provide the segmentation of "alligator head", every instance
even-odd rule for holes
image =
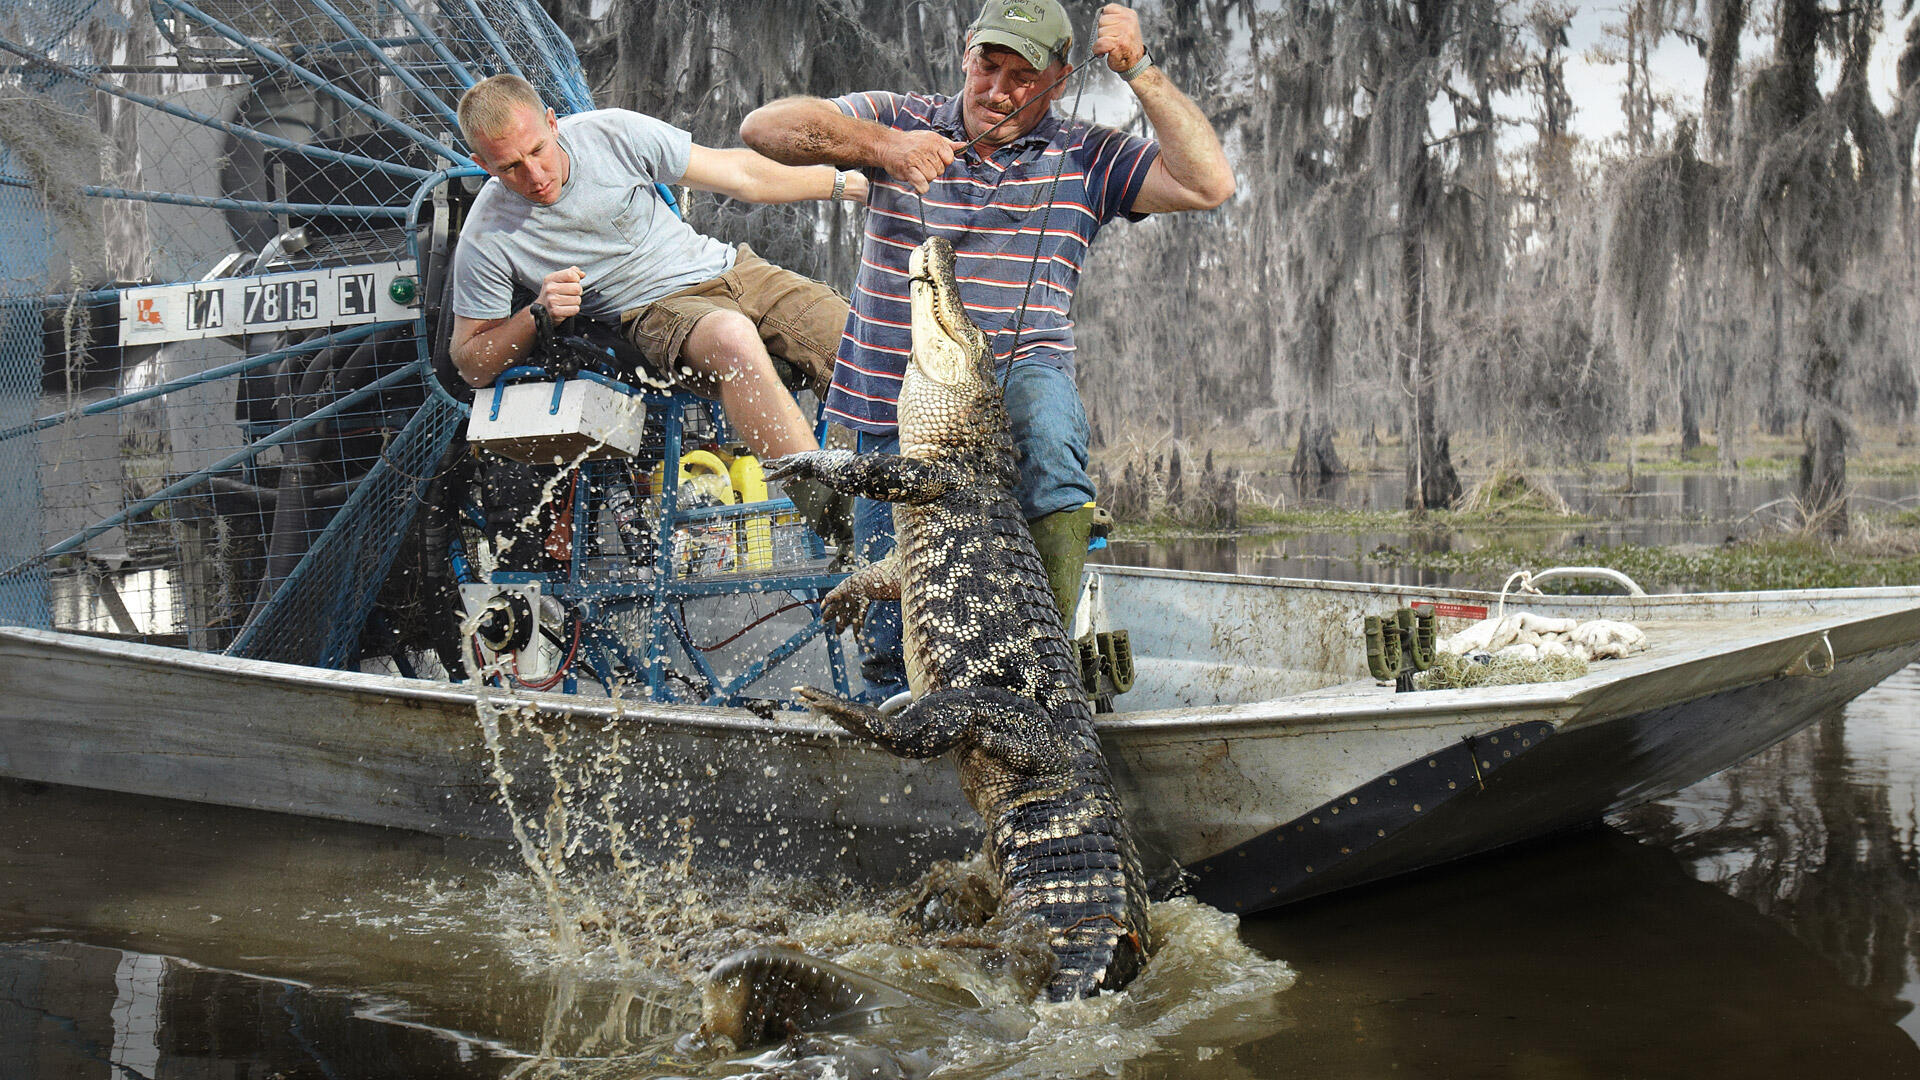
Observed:
[[[994,376],[994,358],[988,339],[969,317],[961,301],[955,277],[955,255],[949,240],[934,236],[915,249],[909,260],[912,336],[912,350],[897,405],[902,453],[914,457],[940,456],[946,452],[1005,441],[1005,422],[1001,388]]]

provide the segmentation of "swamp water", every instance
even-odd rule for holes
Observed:
[[[510,850],[397,832],[116,795],[0,782],[0,1077],[271,1077],[726,1076],[750,1069],[693,1043],[699,1000],[687,978],[732,948],[775,936],[907,984],[963,986],[1033,1030],[1001,1042],[932,1015],[823,1044],[840,1055],[788,1065],[794,1075],[845,1076],[864,1063],[886,1075],[1219,1077],[1362,1076],[1920,1076],[1920,974],[1914,916],[1920,899],[1920,666],[1900,673],[1835,716],[1731,771],[1604,827],[1239,923],[1185,901],[1155,911],[1167,947],[1126,996],[1035,1013],[1009,999],[1011,977],[982,968],[995,943],[938,941],[908,933],[887,917],[885,901],[768,875],[718,882],[671,864],[634,871],[654,906],[621,913],[608,898],[600,915],[625,921],[624,959],[606,931],[583,925],[571,958],[555,943],[542,890]]]
[[[688,980],[715,957],[770,936],[928,990],[958,986],[1012,1016],[1023,1037],[988,1039],[935,1014],[816,1044],[814,1058],[780,1065],[796,1076],[882,1075],[1219,1077],[1430,1076],[1920,1076],[1920,974],[1914,916],[1920,903],[1920,666],[1903,671],[1826,721],[1727,773],[1596,829],[1239,923],[1187,901],[1155,910],[1167,946],[1126,996],[1036,1012],[1014,1001],[1014,977],[990,966],[1009,944],[910,934],[887,916],[887,900],[766,874],[720,881],[668,862],[578,883],[599,896],[596,914],[573,898],[578,934],[570,955],[552,935],[547,896],[510,849],[384,830],[69,789],[0,784],[0,1077],[269,1077],[730,1076],[754,1067],[697,1045],[698,996]],[[656,900],[642,911],[617,906],[636,891]]]
[[[1630,493],[1618,490],[1619,480],[1560,473],[1546,477],[1580,521],[1482,525],[1416,533],[1375,529],[1337,530],[1252,529],[1229,535],[1202,534],[1157,536],[1139,540],[1116,538],[1102,561],[1180,570],[1358,581],[1414,587],[1499,588],[1500,576],[1455,573],[1421,565],[1423,555],[1473,551],[1496,543],[1539,555],[1532,569],[1580,560],[1568,554],[1584,547],[1687,545],[1713,546],[1788,523],[1795,481],[1785,477],[1744,475],[1641,474]],[[1291,479],[1264,478],[1256,483],[1274,487],[1266,496],[1286,509],[1398,510],[1404,481],[1396,474],[1363,474],[1334,480],[1304,493]],[[1854,512],[1887,516],[1920,507],[1920,482],[1910,477],[1864,477],[1852,483]],[[1410,559],[1380,559],[1375,553],[1391,549],[1408,552]]]

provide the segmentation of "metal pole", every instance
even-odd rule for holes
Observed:
[[[396,207],[276,202],[238,199],[82,185],[76,190],[91,197],[223,209],[255,210],[275,214],[302,214],[314,216],[404,218],[407,210]],[[0,174],[0,185],[38,190],[38,185],[28,179]]]
[[[419,361],[415,361],[251,444],[245,448],[143,499],[137,501],[98,523],[1,572],[0,578],[11,577],[28,566],[69,552],[155,506],[204,483],[214,474],[225,471],[268,448],[286,441],[295,435],[334,416],[362,400],[398,383],[406,376],[419,376]]]
[[[39,418],[0,432],[0,442],[56,426],[69,420],[99,414],[250,371],[292,355],[355,342],[375,334],[382,330],[406,326],[409,322],[389,321],[355,327],[163,383],[142,390],[120,395],[79,408]]]
[[[69,78],[84,82],[94,89],[187,120],[275,148],[296,151],[313,158],[335,161],[411,178],[424,178],[430,173],[416,167],[298,143],[200,113],[172,103],[137,92],[50,59],[33,55],[22,45],[0,37],[0,49],[24,57],[32,64],[53,70]]]
[[[330,18],[348,37],[361,46],[363,51],[377,57],[386,68],[425,101],[435,108],[449,124],[457,128],[458,120],[453,110],[415,76],[397,63],[379,46],[372,41],[344,14],[328,0],[307,0]]]
[[[493,27],[491,22],[477,8],[473,0],[462,0],[463,5],[510,73],[524,77],[524,73],[515,61],[507,47]]]
[[[389,0],[388,5],[398,12],[415,30],[449,69],[464,87],[472,87],[477,81],[462,62],[447,49],[440,36],[427,27],[418,14],[411,7],[407,0]]]
[[[210,16],[185,0],[152,0],[198,20],[261,59],[296,77],[316,90],[337,100],[394,131],[452,161],[471,165],[471,158],[358,97],[334,85],[328,80],[278,52],[260,44],[248,35]]]

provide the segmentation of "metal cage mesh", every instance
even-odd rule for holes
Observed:
[[[389,579],[420,572],[409,546],[421,505],[461,421],[461,408],[431,390],[428,355],[443,268],[432,265],[445,224],[429,197],[450,170],[471,165],[453,118],[458,95],[480,77],[506,70],[526,75],[561,113],[591,107],[571,44],[531,0],[32,0],[0,9],[0,511],[11,525],[0,542],[0,623],[98,632],[279,660],[344,667],[358,660],[369,622],[400,621],[416,591]]]

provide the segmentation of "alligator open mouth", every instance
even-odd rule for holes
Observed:
[[[960,298],[955,276],[955,257],[950,241],[934,236],[914,250],[909,262],[913,346],[911,364],[927,377],[944,386],[958,386],[973,378],[990,379],[991,353],[986,337],[968,316]]]

